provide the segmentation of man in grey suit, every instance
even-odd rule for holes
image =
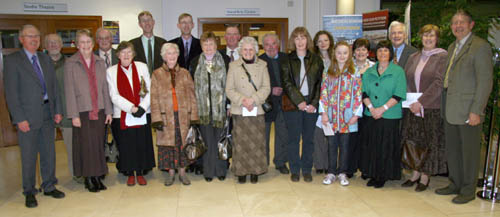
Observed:
[[[412,46],[407,44],[404,42],[408,35],[407,36],[407,31],[406,27],[403,23],[396,21],[394,21],[390,24],[389,29],[389,38],[392,44],[394,51],[394,56],[393,61],[396,63],[404,69],[407,61],[410,55],[416,52],[417,50],[416,48]]]
[[[107,68],[118,63],[118,57],[117,57],[115,49],[112,48],[112,33],[108,30],[101,27],[96,32],[96,37],[98,46],[99,44],[99,49],[95,51],[95,54],[102,58],[105,62]]]
[[[37,202],[34,195],[38,192],[35,186],[35,181],[37,154],[40,153],[40,168],[43,181],[41,185],[45,195],[57,198],[62,198],[66,195],[54,187],[57,182],[55,175],[55,151],[54,138],[55,123],[59,123],[62,118],[62,108],[56,82],[56,75],[53,64],[48,56],[42,52],[37,51],[40,45],[40,33],[36,27],[32,25],[24,25],[19,32],[19,39],[23,47],[23,49],[10,55],[5,58],[4,81],[6,99],[13,123],[16,124],[18,132],[18,141],[20,146],[22,167],[22,171],[23,193],[26,198],[25,205],[28,207],[37,207]]]
[[[437,194],[444,195],[458,194],[451,201],[457,204],[463,204],[475,199],[476,183],[477,182],[480,152],[480,138],[482,126],[481,122],[484,121],[484,112],[492,87],[493,75],[492,52],[489,43],[471,33],[474,23],[470,14],[462,10],[458,10],[452,18],[451,23],[452,32],[457,39],[448,47],[448,61],[444,81],[444,87],[442,95],[442,115],[444,119],[445,143],[449,172],[450,183],[447,187],[435,190]]]

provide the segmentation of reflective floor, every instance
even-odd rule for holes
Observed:
[[[66,192],[66,198],[59,200],[37,194],[38,207],[29,209],[24,207],[24,198],[21,193],[20,157],[18,146],[4,148],[0,148],[0,216],[13,217],[60,217],[95,216],[99,217],[156,216],[232,216],[284,216],[288,217],[299,216],[350,216],[393,216],[397,217],[406,216],[450,216],[457,217],[500,216],[500,209],[490,202],[477,199],[465,205],[455,205],[451,203],[452,196],[439,196],[433,193],[435,189],[446,185],[447,181],[442,177],[432,177],[429,190],[417,194],[413,188],[400,188],[401,181],[388,182],[383,189],[368,188],[358,174],[350,180],[351,184],[346,187],[340,186],[338,182],[327,186],[322,184],[322,175],[314,174],[312,183],[299,182],[294,184],[287,175],[280,175],[272,164],[267,174],[261,176],[258,184],[238,184],[234,176],[229,173],[227,179],[222,182],[216,179],[208,184],[201,176],[189,175],[192,182],[191,186],[182,186],[177,178],[174,186],[166,187],[162,184],[166,174],[156,170],[146,176],[149,185],[129,187],[125,185],[126,177],[117,174],[114,164],[109,164],[110,172],[105,181],[108,190],[97,193],[88,193],[82,185],[73,181],[69,175],[65,147],[61,140],[56,143],[58,189]]]

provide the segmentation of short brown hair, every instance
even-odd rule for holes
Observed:
[[[134,58],[135,56],[135,51],[134,46],[131,42],[125,41],[121,41],[116,50],[117,55],[118,54],[122,51],[128,48],[130,48],[132,51]]]
[[[307,39],[307,49],[312,52],[314,44],[308,31],[305,27],[299,26],[301,27],[296,27],[291,34],[288,47],[290,51],[295,51],[296,49],[295,43],[294,40],[300,35],[304,35]]]
[[[178,23],[179,23],[182,21],[180,20],[186,17],[190,17],[191,19],[191,21],[193,21],[192,16],[188,13],[183,13],[179,15],[178,19]]]
[[[145,16],[151,16],[149,17],[153,18],[153,15],[148,11],[143,11],[139,13],[138,18],[139,23],[140,21],[140,17]]]
[[[217,39],[215,35],[212,31],[205,31],[207,32],[203,32],[203,33],[200,37],[200,42],[202,43],[207,41],[211,39],[215,41],[217,44]]]
[[[369,51],[370,51],[370,41],[368,39],[364,38],[359,38],[354,41],[352,49],[353,51],[354,52],[357,48],[364,47]]]
[[[82,30],[77,30],[76,35],[76,43],[78,43],[80,38],[83,36],[87,36],[91,39],[93,44],[94,44],[94,40],[90,31],[91,30],[85,29],[80,29]]]
[[[426,25],[425,25],[419,30],[418,35],[422,37],[424,33],[428,33],[429,32],[434,31],[438,39],[439,39],[440,35],[440,28],[437,26],[432,24],[428,24]]]

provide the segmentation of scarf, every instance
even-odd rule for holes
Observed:
[[[126,99],[132,103],[137,107],[140,102],[140,98],[139,94],[140,90],[140,84],[137,69],[133,61],[128,67],[132,67],[132,82],[133,86],[131,88],[129,80],[122,68],[121,61],[120,61],[117,68],[117,88],[120,95],[121,96]],[[137,128],[141,126],[127,126],[125,123],[126,116],[126,112],[122,110],[120,117],[120,129],[124,130],[128,128]]]
[[[211,61],[213,65],[209,71],[209,63],[206,59],[205,54],[200,55],[194,75],[195,91],[196,95],[200,124],[205,125],[210,124],[211,120],[214,127],[221,128],[224,126],[224,122],[226,118],[226,95],[225,91],[226,81],[226,67],[222,55],[217,51]]]
[[[166,63],[162,65],[162,67],[165,71],[166,72],[170,74],[170,78],[172,87],[171,92],[172,90],[172,103],[174,112],[178,112],[178,102],[175,88],[176,84],[175,79],[176,81],[176,72],[179,71],[180,68],[178,64],[175,65],[174,68],[169,68],[167,64],[168,63]]]
[[[98,120],[98,111],[99,113],[98,104],[98,93],[97,82],[95,66],[95,61],[94,54],[91,55],[90,67],[87,65],[85,60],[82,54],[79,51],[80,60],[84,66],[84,68],[87,73],[91,99],[92,109],[89,113],[89,119],[92,120]]]
[[[446,52],[448,52],[447,51],[441,48],[436,48],[428,51],[422,50],[420,59],[415,71],[415,79],[416,91],[420,93],[419,89],[421,74],[430,56],[441,53]]]

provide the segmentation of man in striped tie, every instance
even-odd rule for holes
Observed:
[[[112,34],[108,29],[100,28],[96,31],[96,37],[99,48],[95,53],[97,55],[102,58],[105,62],[107,68],[118,63],[118,57],[117,57],[115,49],[112,48]]]

